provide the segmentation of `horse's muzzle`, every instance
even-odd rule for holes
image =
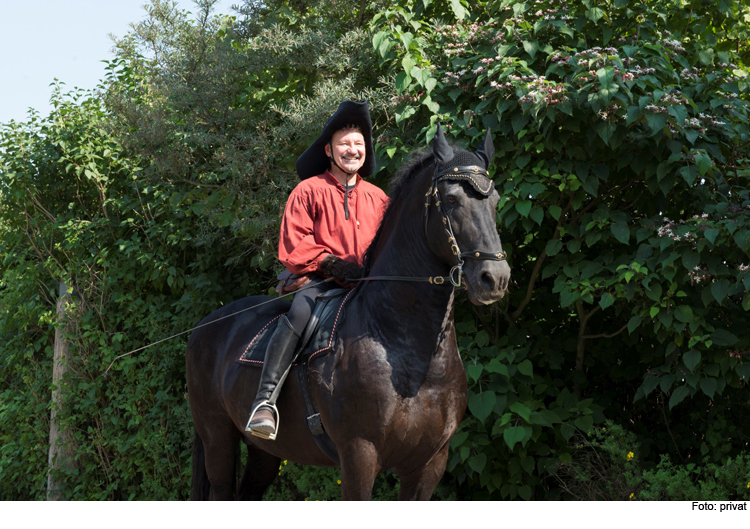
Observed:
[[[485,260],[466,264],[464,268],[464,276],[467,287],[469,299],[474,305],[487,305],[495,302],[501,299],[506,293],[510,278],[510,268],[506,261],[493,261]]]

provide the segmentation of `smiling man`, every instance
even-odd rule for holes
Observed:
[[[307,284],[306,289],[295,294],[289,313],[281,318],[268,346],[258,391],[246,429],[252,434],[267,439],[275,439],[278,421],[278,411],[275,404],[279,386],[292,361],[295,347],[312,313],[316,298],[319,294],[336,286],[323,280],[331,276],[341,285],[362,275],[361,259],[377,231],[388,200],[383,190],[363,180],[375,170],[371,120],[367,102],[344,101],[327,122],[320,136],[297,160],[296,169],[301,181],[289,196],[281,224],[278,258],[297,279],[291,288],[281,289],[286,293]]]

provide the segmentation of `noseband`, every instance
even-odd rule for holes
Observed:
[[[502,249],[495,253],[474,250],[465,252],[461,252],[454,234],[450,220],[442,206],[442,200],[438,186],[440,182],[448,180],[468,182],[474,190],[485,197],[489,197],[493,189],[493,183],[489,178],[486,170],[476,166],[458,166],[440,171],[436,161],[432,184],[425,196],[424,224],[425,234],[429,240],[429,235],[427,231],[430,207],[433,197],[435,197],[434,203],[441,215],[443,223],[453,255],[457,258],[457,264],[450,270],[449,277],[452,286],[457,287],[462,286],[464,258],[483,260],[501,261],[506,260],[507,254]]]

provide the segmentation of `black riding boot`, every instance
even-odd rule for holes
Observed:
[[[281,387],[290,369],[295,349],[300,336],[292,326],[285,315],[279,319],[278,325],[269,343],[267,350],[257,394],[252,406],[249,420],[245,430],[258,437],[271,440],[275,440],[279,422],[278,411],[275,404],[279,391],[276,389]]]

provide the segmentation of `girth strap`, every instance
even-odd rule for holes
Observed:
[[[336,464],[340,464],[337,448],[324,429],[319,412],[315,404],[310,383],[309,364],[309,357],[302,363],[302,369],[297,370],[298,379],[306,409],[306,419],[308,427],[318,448],[330,459]]]

